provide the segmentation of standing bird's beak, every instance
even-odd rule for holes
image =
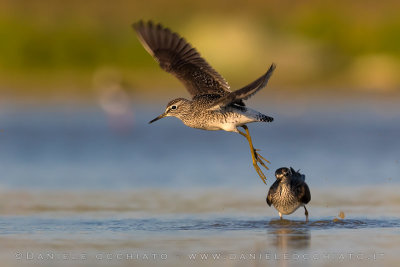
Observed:
[[[154,119],[149,122],[149,124],[150,124],[156,121],[165,117],[166,115],[166,113],[164,113],[160,115]]]

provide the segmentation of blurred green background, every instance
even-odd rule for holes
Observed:
[[[84,99],[92,96],[99,81],[110,79],[115,80],[130,93],[146,96],[158,91],[168,93],[171,89],[182,90],[178,81],[162,71],[139,43],[131,27],[132,23],[142,19],[159,22],[179,33],[195,46],[209,63],[226,78],[234,89],[243,86],[265,72],[271,62],[275,62],[278,67],[269,85],[282,91],[307,93],[316,91],[331,92],[370,92],[383,95],[400,93],[400,1],[267,1],[263,0],[245,1],[224,0],[218,1],[151,0],[147,1],[129,0],[105,1],[60,1],[54,0],[32,1],[0,0],[0,93],[2,98],[15,98],[38,97],[42,99],[58,97],[63,98],[76,97]]]

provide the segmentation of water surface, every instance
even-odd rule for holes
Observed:
[[[173,266],[190,264],[220,266],[245,265],[274,265],[333,266],[339,264],[355,266],[395,265],[399,263],[398,248],[400,241],[399,153],[400,111],[372,109],[369,105],[304,108],[290,111],[277,106],[268,105],[268,110],[259,109],[276,118],[272,124],[251,124],[250,128],[255,146],[262,149],[262,155],[271,160],[271,171],[267,172],[268,186],[264,185],[252,168],[248,146],[244,138],[234,133],[201,131],[185,127],[178,120],[169,118],[148,126],[148,121],[162,112],[162,108],[135,104],[129,114],[111,115],[96,107],[3,107],[0,111],[0,170],[0,257],[5,266],[31,265],[56,266],[119,265],[158,265]],[[312,201],[308,206],[310,221],[306,223],[301,209],[279,221],[276,211],[266,205],[265,200],[269,185],[273,182],[273,170],[283,166],[291,166],[304,172],[312,194]],[[344,213],[344,218],[339,217],[340,212]]]

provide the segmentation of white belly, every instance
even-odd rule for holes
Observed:
[[[226,118],[228,119],[212,122],[211,121],[208,125],[207,130],[222,130],[230,132],[238,132],[237,127],[256,121],[253,119],[243,115],[238,115],[237,117],[231,118]]]

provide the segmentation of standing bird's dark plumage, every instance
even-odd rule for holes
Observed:
[[[306,219],[308,222],[308,212],[305,206],[311,199],[311,194],[308,186],[305,182],[305,175],[304,175],[290,167],[290,168],[283,167],[276,170],[275,175],[277,180],[273,184],[270,188],[267,196],[266,201],[269,206],[273,205],[279,213],[280,218],[282,218],[282,214],[288,215],[296,211],[299,207],[303,206],[305,210]]]
[[[168,116],[173,116],[178,118],[186,125],[193,128],[208,130],[224,130],[238,133],[246,137],[249,143],[254,167],[265,184],[266,178],[257,163],[268,169],[264,161],[270,163],[255,150],[246,124],[253,122],[272,122],[273,118],[245,106],[244,101],[266,86],[275,68],[274,63],[270,66],[266,73],[250,84],[236,91],[232,92],[226,80],[208,64],[188,42],[177,34],[159,24],[155,25],[151,22],[145,23],[141,21],[133,25],[139,39],[145,48],[159,64],[162,69],[172,74],[182,82],[191,95],[192,99],[177,98],[168,103],[165,112],[149,122],[151,123]],[[246,132],[239,131],[237,127],[242,127]]]

